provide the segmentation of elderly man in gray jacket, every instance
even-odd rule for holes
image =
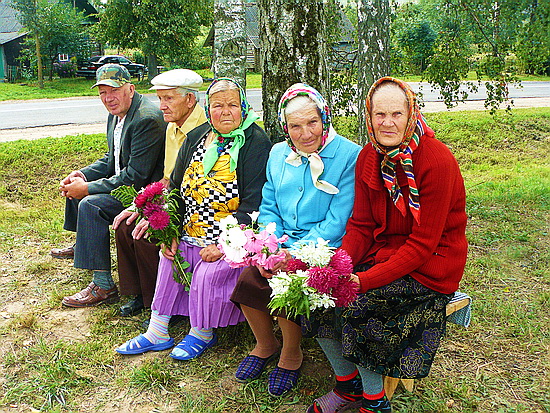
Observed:
[[[72,172],[60,182],[59,191],[66,197],[65,220],[64,229],[76,232],[76,243],[74,247],[63,249],[53,249],[50,254],[57,258],[70,258],[74,253],[74,267],[93,270],[93,281],[83,290],[62,300],[63,305],[71,307],[87,307],[118,300],[119,296],[111,274],[110,241],[109,226],[115,217],[124,209],[121,203],[109,194],[112,190],[123,185],[133,185],[137,190],[163,177],[165,132],[166,126],[162,113],[154,104],[135,91],[135,86],[130,83],[130,76],[126,68],[112,63],[99,68],[96,75],[97,81],[92,87],[98,87],[101,100],[109,113],[107,125],[107,139],[109,151],[103,157],[87,167]]]

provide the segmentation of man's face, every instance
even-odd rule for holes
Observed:
[[[158,89],[156,92],[160,102],[160,109],[163,113],[165,122],[173,122],[180,126],[186,121],[193,109],[195,102],[194,94],[190,93],[183,95],[175,89]]]
[[[117,88],[105,85],[99,85],[99,95],[102,102],[110,114],[123,118],[130,108],[135,88],[133,84],[127,83]]]

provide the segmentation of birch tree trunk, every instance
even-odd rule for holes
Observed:
[[[366,125],[365,120],[365,101],[369,89],[373,82],[381,77],[386,76],[390,74],[390,52],[389,48],[390,40],[390,33],[391,13],[389,0],[358,0],[358,66],[357,71],[358,92],[357,96],[358,100],[359,128],[359,142],[362,146],[368,142]]]
[[[214,9],[214,48],[213,71],[215,77],[229,77],[235,79],[242,87],[246,89],[246,40],[244,0],[215,0]]]
[[[261,53],[262,59],[262,84],[264,128],[272,141],[276,142],[282,140],[282,131],[278,122],[277,111],[278,103],[283,93],[288,87],[297,82],[304,82],[316,88],[330,103],[330,82],[327,65],[327,40],[325,35],[324,12],[324,5],[322,0],[259,0]]]

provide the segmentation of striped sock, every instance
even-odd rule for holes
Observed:
[[[345,376],[340,376],[336,375],[336,385],[334,391],[338,396],[345,400],[352,401],[356,401],[362,399],[362,383],[361,379],[358,375],[357,369],[355,372],[349,375]]]
[[[369,394],[363,393],[362,405],[358,413],[391,413],[392,409],[389,400],[386,398],[384,389],[380,393],[376,394]]]
[[[201,329],[194,327],[192,327],[189,332],[188,334],[197,338],[206,343],[208,343],[212,340],[213,336],[213,330],[212,328],[208,329]]]
[[[170,315],[160,315],[157,310],[152,310],[149,326],[147,331],[144,335],[151,343],[156,344],[165,342],[169,340],[168,327],[169,321],[171,317]]]

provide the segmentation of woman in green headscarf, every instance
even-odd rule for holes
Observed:
[[[121,345],[116,351],[122,354],[136,354],[167,349],[174,345],[174,340],[168,336],[168,325],[171,315],[189,316],[191,328],[190,332],[173,350],[170,356],[179,360],[187,360],[197,357],[218,341],[213,328],[233,325],[245,320],[242,314],[229,298],[242,269],[233,269],[221,258],[222,254],[216,246],[220,233],[219,220],[231,214],[242,224],[250,224],[250,213],[259,209],[262,187],[266,179],[265,170],[271,144],[264,131],[254,123],[258,118],[251,108],[241,87],[233,79],[221,78],[212,82],[207,92],[206,101],[207,122],[191,131],[181,147],[170,180],[170,189],[178,189],[181,194],[179,213],[182,221],[181,240],[174,239],[171,246],[164,248],[159,267],[150,323],[147,331]],[[176,283],[173,278],[172,261],[178,249],[191,265],[192,281],[190,287]]]

